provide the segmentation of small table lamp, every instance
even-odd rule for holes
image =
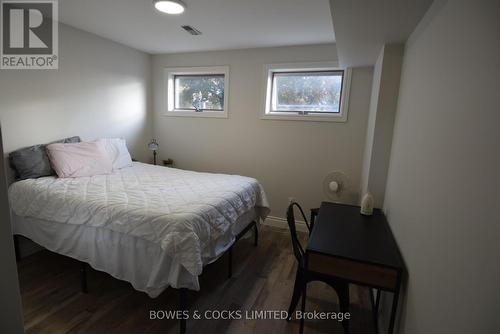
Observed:
[[[153,151],[153,162],[155,166],[156,164],[156,159],[157,151],[159,147],[159,145],[155,139],[152,139],[151,142],[148,143],[148,149],[152,151]]]

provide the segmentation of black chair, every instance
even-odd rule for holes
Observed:
[[[309,230],[309,234],[310,234],[314,226],[314,223],[317,216],[319,212],[319,208],[313,208],[311,209],[310,210],[310,219]]]
[[[342,312],[348,312],[349,306],[349,284],[343,280],[331,278],[318,273],[307,270],[304,261],[305,252],[298,238],[296,228],[295,222],[294,207],[298,208],[310,232],[312,229],[311,225],[308,223],[304,212],[299,204],[295,202],[291,202],[287,210],[287,220],[291,235],[292,245],[295,256],[298,262],[298,266],[295,280],[294,289],[288,312],[288,317],[287,321],[291,320],[292,314],[296,308],[298,302],[301,296],[302,298],[302,312],[305,312],[305,303],[307,296],[306,288],[308,283],[314,281],[321,281],[331,286],[336,292],[339,298],[340,310]],[[344,319],[342,323],[345,333],[348,333],[348,320]],[[300,333],[303,333],[303,317],[301,321]]]

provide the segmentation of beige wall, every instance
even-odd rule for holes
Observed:
[[[415,334],[498,333],[500,326],[498,311],[500,307],[500,220],[498,210],[500,199],[500,153],[500,98],[499,89],[500,67],[500,2],[484,0],[475,1],[456,0],[435,2],[407,43],[404,60],[385,204],[387,216],[406,261],[409,271],[409,282],[405,315],[400,333]]]
[[[151,57],[147,54],[124,46],[103,38],[60,24],[59,70],[0,70],[0,119],[4,131],[3,136],[5,153],[21,147],[50,141],[68,136],[79,135],[84,139],[93,139],[100,137],[118,136],[126,138],[131,152],[137,158],[145,160],[148,156],[145,147],[151,136],[152,126],[150,115],[148,111]]]
[[[240,174],[255,177],[263,184],[270,200],[273,216],[283,217],[289,197],[293,197],[308,207],[318,206],[323,197],[322,180],[329,171],[338,169],[348,173],[350,184],[345,201],[356,202],[358,197],[364,143],[373,68],[357,68],[353,71],[348,123],[260,120],[262,88],[264,84],[263,71],[264,64],[279,63],[324,61],[336,61],[336,45],[316,45],[312,46],[285,47],[164,55],[153,55],[154,120],[154,132],[160,143],[160,158],[164,159],[168,157],[174,159],[177,167],[195,170]],[[197,66],[209,66],[214,65],[230,65],[229,119],[170,117],[161,115],[166,102],[163,68],[168,67]]]

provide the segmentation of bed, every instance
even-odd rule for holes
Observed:
[[[68,256],[89,264],[94,268],[131,283],[136,290],[142,291],[154,298],[168,287],[196,290],[200,289],[198,278],[204,266],[218,259],[250,225],[266,217],[269,211],[266,196],[262,187],[255,179],[236,175],[202,173],[135,162],[130,167],[124,168],[107,175],[73,178],[59,178],[52,176],[24,180],[13,183],[8,190],[13,219],[14,234],[25,236],[49,250]]]

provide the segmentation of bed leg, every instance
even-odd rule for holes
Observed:
[[[180,311],[182,311],[183,312],[187,310],[187,289],[185,288],[181,288],[179,289],[180,297],[179,303]],[[183,314],[182,314],[180,318],[180,334],[185,334],[186,330],[186,323],[187,321]]]
[[[14,247],[15,252],[16,262],[19,262],[21,259],[19,247],[19,236],[17,235],[13,235]]]
[[[231,246],[228,251],[228,278],[232,278],[232,246]]]
[[[254,245],[257,246],[258,244],[258,229],[257,224],[258,223],[254,222]]]
[[[87,279],[86,264],[85,262],[81,262],[80,272],[81,276],[81,289],[82,293],[86,293],[88,292],[87,283]]]

